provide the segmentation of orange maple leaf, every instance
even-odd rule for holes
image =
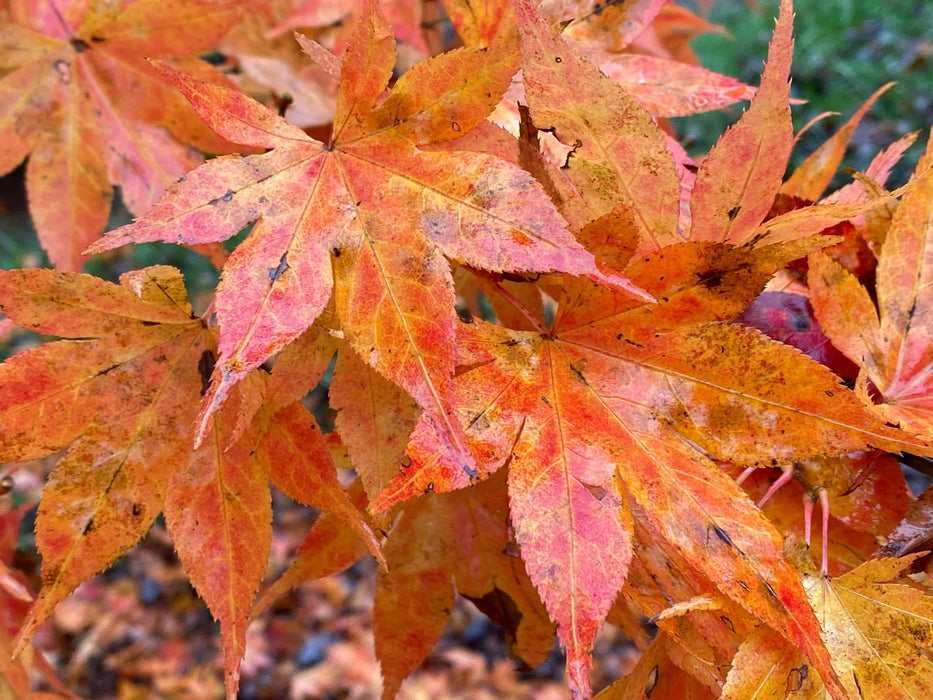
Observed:
[[[878,261],[876,286],[877,306],[855,277],[826,255],[812,254],[808,279],[814,310],[827,335],[836,346],[861,368],[859,387],[868,404],[874,404],[869,395],[868,382],[880,393],[881,401],[876,407],[885,417],[928,439],[933,438],[933,372],[930,367],[933,348],[930,338],[933,268],[928,259],[933,225],[933,146],[932,139],[919,163],[908,192],[900,203],[887,232]]]
[[[208,152],[229,152],[230,144],[211,132],[182,97],[147,64],[143,57],[181,58],[176,64],[208,80],[223,81],[223,76],[200,59],[187,58],[212,46],[257,0],[238,0],[222,3],[199,0],[140,0],[124,7],[66,0],[12,0],[9,11],[12,21],[0,27],[0,65],[6,72],[0,84],[0,175],[8,172],[29,156],[26,179],[31,214],[42,244],[56,268],[78,271],[83,263],[81,251],[103,231],[110,213],[113,185],[117,185],[130,212],[139,215],[161,196],[165,186],[204,159],[189,145]]]
[[[257,222],[250,236],[230,256],[214,303],[220,324],[220,354],[198,432],[199,438],[234,383],[303,333],[319,315],[333,292],[343,333],[364,360],[411,394],[424,411],[422,420],[438,424],[446,460],[469,467],[472,462],[460,425],[449,418],[456,318],[448,258],[482,269],[504,271],[561,271],[604,279],[593,258],[572,236],[541,187],[525,171],[487,154],[423,150],[417,146],[452,140],[476,127],[495,106],[517,68],[517,53],[504,42],[499,49],[463,49],[432,58],[404,74],[384,102],[379,102],[394,66],[395,40],[377,5],[370,2],[354,32],[344,58],[332,137],[328,143],[318,142],[238,92],[199,82],[163,66],[162,71],[188,98],[206,121],[228,140],[270,150],[266,154],[214,159],[182,178],[144,218],[112,233],[88,249],[94,253],[126,243],[159,240],[194,244],[225,239],[252,221]]]
[[[663,249],[631,265],[624,273],[659,300],[657,305],[635,302],[595,286],[567,282],[554,323],[535,332],[512,330],[477,320],[460,328],[461,365],[457,377],[458,409],[478,462],[475,475],[421,463],[405,469],[372,504],[377,511],[426,490],[445,491],[470,485],[474,478],[508,465],[511,518],[529,573],[539,590],[568,653],[568,673],[572,687],[586,694],[589,652],[597,630],[625,580],[632,551],[628,498],[635,500],[663,536],[727,595],[807,651],[822,675],[833,678],[815,617],[805,604],[798,576],[783,557],[779,532],[710,458],[763,467],[875,445],[891,451],[929,448],[884,425],[824,367],[750,329],[721,324],[747,304],[774,271],[799,255],[799,251],[734,249],[714,244],[689,243]],[[416,428],[412,444],[430,443]]]
[[[510,540],[507,514],[509,509],[504,473],[472,489],[413,501],[401,511],[386,545],[387,569],[378,574],[373,614],[376,651],[381,663],[385,683],[383,698],[394,698],[403,679],[418,666],[437,642],[450,618],[454,600],[454,589],[474,602],[505,630],[512,651],[532,667],[542,663],[553,647],[553,628]]]
[[[50,343],[18,354],[0,366],[0,461],[36,459],[67,447],[45,486],[36,524],[36,543],[43,558],[42,589],[19,633],[17,651],[22,649],[53,608],[79,584],[110,565],[140,539],[163,509],[170,534],[191,581],[221,624],[229,698],[235,697],[250,600],[265,573],[271,533],[271,503],[267,478],[296,500],[331,512],[384,562],[376,537],[345,495],[310,412],[295,401],[267,402],[256,411],[249,407],[264,395],[263,374],[250,377],[251,392],[240,391],[211,429],[203,446],[193,450],[193,429],[201,396],[206,391],[215,355],[216,333],[193,315],[178,270],[162,266],[125,274],[118,286],[90,276],[44,270],[0,271],[0,310],[23,328],[73,339]]]
[[[48,479],[37,519],[37,545],[43,556],[43,587],[19,638],[25,642],[56,604],[82,582],[111,564],[146,533],[161,510],[169,476],[184,465],[190,451],[190,426],[196,415],[189,403],[202,392],[201,370],[212,352],[213,336],[193,315],[178,272],[166,266],[125,274],[119,286],[89,276],[43,270],[0,272],[0,309],[21,327],[74,340],[54,342],[17,354],[0,366],[0,441],[3,461],[35,459],[68,447]]]

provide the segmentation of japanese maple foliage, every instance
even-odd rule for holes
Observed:
[[[231,145],[205,127],[188,105],[145,61],[145,57],[178,58],[177,65],[206,79],[225,82],[224,76],[193,56],[212,47],[258,0],[240,0],[222,3],[200,0],[139,0],[122,9],[114,4],[81,0],[12,0],[0,34],[0,66],[5,74],[0,82],[0,173],[6,174],[28,156],[27,180],[30,208],[41,241],[56,268],[79,271],[83,261],[80,251],[103,231],[110,213],[113,185],[118,185],[129,211],[140,215],[158,199],[166,185],[202,160],[202,155],[191,147],[214,153],[229,152]]]
[[[302,35],[299,44],[338,85],[330,135],[316,139],[199,63],[144,60],[185,55],[214,46],[244,11],[263,2],[131,2],[111,14],[104,3],[47,2],[30,14],[19,1],[3,8],[0,91],[12,96],[0,117],[1,170],[28,156],[30,206],[59,270],[0,271],[0,309],[16,326],[56,338],[0,364],[0,460],[28,462],[61,451],[39,505],[35,538],[43,558],[41,591],[16,631],[4,628],[0,646],[22,652],[58,602],[135,545],[162,512],[180,561],[220,626],[228,698],[237,696],[248,622],[276,596],[310,578],[333,574],[370,553],[379,561],[372,630],[389,698],[438,641],[459,593],[503,627],[511,652],[530,666],[544,661],[556,638],[565,651],[567,685],[574,697],[592,697],[590,673],[597,634],[607,621],[629,631],[645,649],[632,673],[604,691],[604,697],[751,697],[847,697],[897,687],[909,698],[931,691],[929,590],[905,573],[923,567],[921,554],[879,559],[875,549],[908,513],[911,499],[895,455],[932,456],[927,240],[933,230],[933,145],[906,187],[884,190],[887,171],[913,140],[907,137],[877,158],[866,175],[820,202],[856,125],[881,89],[826,146],[786,178],[793,143],[789,83],[793,46],[791,1],[783,0],[758,90],[678,61],[684,51],[662,48],[690,16],[654,0],[600,5],[524,0],[443,3],[464,45],[427,58],[395,78],[397,37],[424,54],[435,44],[400,3],[345,2],[354,20],[329,49]],[[79,273],[74,253],[102,228],[113,182],[140,218],[89,245],[88,254],[153,240],[192,245],[222,242],[251,227],[227,259],[208,312],[194,313],[180,272],[162,265],[125,273],[117,284]],[[264,577],[272,532],[271,486],[321,512],[286,572],[254,603]],[[747,111],[696,164],[655,119],[751,97]],[[301,400],[326,377],[336,428],[326,435]],[[147,151],[121,131],[118,149],[100,150],[108,118],[158,136]],[[285,28],[321,20],[317,4],[273,2]],[[161,129],[205,151],[244,150],[196,164]],[[775,496],[768,490],[779,468],[798,479]],[[827,529],[812,537],[812,502],[820,500]],[[150,87],[146,100],[134,101],[130,76]],[[824,570],[816,571],[801,537],[821,552]],[[883,621],[883,642],[863,630],[875,618]],[[650,645],[641,627],[647,617],[659,628]],[[489,121],[506,113],[514,134]],[[359,477],[345,489],[337,468]]]

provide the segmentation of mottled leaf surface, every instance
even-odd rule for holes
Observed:
[[[207,79],[223,82],[223,76],[193,56],[212,46],[258,0],[239,0],[223,3],[200,0],[140,0],[121,8],[124,3],[38,2],[12,2],[13,21],[0,28],[0,62],[6,70],[0,84],[0,172],[6,174],[29,156],[26,173],[29,207],[41,241],[55,267],[77,272],[84,262],[80,252],[104,230],[111,209],[112,185],[119,185],[124,202],[133,214],[142,214],[174,179],[203,160],[191,146],[215,153],[228,151],[231,145],[210,132],[184,99],[145,62],[144,58],[179,58],[179,64]]]
[[[21,326],[75,340],[59,340],[19,354],[0,366],[0,412],[3,428],[3,461],[38,458],[68,447],[48,479],[36,524],[36,543],[43,556],[42,590],[20,634],[21,646],[58,603],[83,581],[110,565],[146,533],[162,508],[171,475],[186,464],[191,450],[191,427],[202,386],[199,363],[213,352],[214,337],[191,312],[178,271],[165,266],[126,274],[118,286],[86,275],[45,270],[24,270],[0,273],[0,309]]]
[[[184,177],[146,217],[112,234],[91,249],[99,251],[126,243],[159,240],[192,243],[222,240],[254,220],[252,234],[229,256],[215,304],[221,326],[220,355],[199,431],[200,438],[233,384],[308,329],[333,294],[346,338],[367,363],[407,391],[439,427],[447,461],[470,465],[471,459],[461,430],[449,416],[455,318],[448,257],[484,269],[508,271],[554,270],[599,276],[593,260],[575,241],[541,189],[526,173],[490,155],[462,152],[423,152],[415,144],[449,140],[473,128],[495,105],[518,66],[515,51],[479,48],[438,56],[415,69],[411,80],[403,78],[382,105],[376,105],[392,73],[396,43],[378,7],[371,4],[361,17],[345,55],[331,142],[321,144],[240,93],[200,82],[164,67],[163,72],[189,99],[209,125],[227,139],[271,151],[257,156],[217,158]],[[412,85],[419,75],[427,85],[423,94]]]
[[[933,349],[930,338],[933,321],[930,317],[931,287],[933,272],[933,172],[928,170],[933,158],[930,147],[918,165],[917,173],[891,221],[878,262],[876,290],[877,307],[867,291],[853,275],[825,255],[816,254],[811,257],[809,281],[814,309],[827,335],[835,345],[863,370],[865,378],[878,390],[883,400],[879,407],[889,419],[927,438],[933,436],[931,392]]]

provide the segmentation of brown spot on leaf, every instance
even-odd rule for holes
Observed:
[[[787,679],[786,689],[788,693],[799,691],[802,687],[808,676],[808,666],[804,663],[800,668],[795,668],[788,672]]]
[[[225,194],[220,197],[209,200],[208,205],[215,205],[222,201],[225,202],[229,202],[233,199],[234,194],[233,190],[228,189]]]
[[[287,261],[287,251],[282,254],[279,264],[276,267],[268,269],[269,277],[272,283],[276,283],[283,273],[289,269]]]
[[[586,379],[583,374],[583,370],[585,366],[585,360],[582,360],[577,363],[571,363],[569,366],[571,370],[575,375],[583,384],[588,386],[588,383]]]
[[[731,538],[727,532],[718,525],[714,524],[713,527],[716,534],[719,539],[729,546],[733,548],[738,549],[733,542]]]
[[[202,383],[201,396],[205,395],[210,385],[211,378],[216,362],[216,358],[211,350],[204,350],[198,362],[198,368]]]
[[[779,603],[783,606],[783,604],[771,585],[763,578],[759,576],[760,580],[768,595],[775,599]]]

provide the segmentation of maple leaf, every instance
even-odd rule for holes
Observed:
[[[478,321],[460,328],[461,359],[457,377],[459,411],[482,473],[490,473],[508,462],[511,517],[528,571],[540,592],[568,654],[568,675],[573,688],[586,695],[588,655],[596,631],[625,579],[631,555],[631,518],[624,493],[637,502],[663,535],[722,592],[806,650],[823,676],[833,677],[815,619],[803,601],[799,578],[783,557],[778,532],[709,458],[763,466],[877,445],[889,450],[926,448],[884,425],[824,367],[750,329],[718,323],[740,312],[773,272],[801,252],[780,246],[754,251],[712,244],[688,243],[666,248],[627,267],[625,274],[660,302],[645,305],[589,284],[566,284],[552,327],[520,332]],[[372,503],[376,511],[424,490],[447,491],[471,483],[460,471],[411,466]]]
[[[310,412],[297,401],[275,411],[261,411],[248,426],[241,426],[245,386],[262,378],[259,374],[240,384],[208,432],[208,439],[192,452],[186,467],[172,474],[165,500],[166,524],[182,564],[193,585],[220,624],[228,700],[235,699],[239,682],[239,667],[246,649],[246,628],[250,620],[250,601],[254,598],[267,566],[272,530],[270,481],[296,501],[319,508],[354,534],[357,546],[374,554],[384,566],[386,561],[378,541],[340,484],[329,451]]]
[[[534,124],[538,129],[549,131],[572,150],[562,173],[575,185],[590,211],[592,220],[623,206],[646,251],[683,240],[677,234],[679,182],[663,133],[647,112],[618,85],[600,72],[598,68],[579,55],[544,22],[531,2],[523,0],[515,4],[522,50],[525,95]]]
[[[145,534],[161,510],[170,476],[185,465],[190,451],[190,426],[197,415],[190,402],[201,394],[204,359],[212,354],[213,336],[192,313],[178,272],[171,268],[156,267],[122,276],[120,287],[90,276],[41,270],[0,271],[0,309],[22,327],[68,339],[21,352],[0,365],[0,459],[7,461],[34,459],[67,447],[44,489],[36,526],[36,542],[43,559],[42,590],[20,634],[20,648],[56,605],[80,583],[108,566]]]
[[[933,689],[933,664],[930,660],[933,613],[933,596],[907,579],[894,580],[923,553],[900,558],[885,558],[869,560],[855,569],[837,578],[820,577],[811,569],[804,572],[804,588],[825,630],[827,645],[840,678],[851,696],[903,698],[926,698]]]
[[[253,391],[241,390],[198,450],[191,447],[200,396],[207,390],[216,347],[216,334],[191,312],[180,274],[171,267],[155,267],[122,276],[120,287],[87,275],[39,270],[0,271],[0,309],[23,328],[72,339],[51,343],[17,354],[0,366],[0,461],[34,459],[68,447],[51,474],[43,493],[36,525],[36,543],[43,558],[42,589],[20,631],[17,650],[21,649],[54,607],[80,583],[110,565],[146,533],[162,509],[179,556],[196,589],[219,620],[225,647],[228,697],[235,697],[249,606],[264,573],[271,534],[271,505],[267,478],[297,500],[326,510],[344,523],[381,559],[380,545],[342,489],[308,410],[296,402],[264,405],[253,420],[248,405],[262,399],[263,377],[257,374],[246,383]]]
[[[126,243],[159,240],[189,243],[223,240],[255,220],[252,234],[230,254],[214,303],[220,324],[219,357],[197,435],[202,439],[209,421],[233,385],[311,326],[333,292],[342,329],[354,349],[383,375],[409,392],[424,411],[421,419],[438,424],[448,460],[469,466],[471,459],[449,403],[456,320],[448,257],[479,268],[505,271],[554,270],[601,277],[592,257],[574,239],[542,190],[526,173],[492,156],[466,152],[425,152],[416,146],[453,139],[477,126],[492,109],[517,68],[513,50],[465,49],[432,58],[404,74],[384,102],[376,106],[394,66],[395,41],[377,5],[370,3],[355,29],[344,60],[331,142],[321,144],[240,93],[200,82],[164,67],[163,74],[185,94],[209,125],[231,141],[271,150],[266,154],[213,159],[181,179],[144,218],[107,236],[89,249],[93,253]]]
[[[636,503],[633,507],[633,519],[638,547],[620,596],[648,615],[661,631],[678,644],[680,648],[671,647],[668,652],[682,665],[686,672],[711,689],[717,690],[725,680],[725,670],[735,653],[736,641],[750,634],[755,625],[753,619],[737,604],[715,591],[715,585],[699,570],[689,563],[642,512]],[[608,619],[611,623],[614,617],[611,610]]]
[[[168,485],[164,506],[166,526],[180,560],[192,584],[220,624],[224,653],[225,682],[228,700],[235,700],[239,683],[239,667],[246,648],[246,628],[249,622],[249,603],[255,596],[266,568],[272,533],[272,509],[270,492],[266,476],[258,461],[252,458],[251,451],[257,438],[249,429],[237,439],[231,439],[236,429],[236,402],[231,402],[212,427],[201,447],[192,452],[186,464],[172,473]]]
[[[928,316],[931,302],[929,281],[933,273],[928,250],[933,240],[933,168],[933,144],[932,140],[919,164],[909,190],[900,203],[888,230],[879,258],[876,279],[877,306],[855,277],[826,255],[811,255],[808,281],[814,310],[826,334],[838,348],[861,368],[860,382],[868,403],[865,380],[871,383],[884,400],[876,408],[891,420],[928,438],[933,436],[933,373],[930,368],[932,346],[929,337],[933,322]]]
[[[376,494],[395,475],[418,414],[418,407],[405,392],[362,361],[346,341],[335,338],[324,326],[337,321],[332,308],[328,308],[309,329],[280,353],[265,387],[263,404],[255,414],[268,437],[256,454],[266,465],[266,472],[279,488],[296,500],[328,512],[343,513],[344,519],[362,540],[369,544],[374,555],[384,563],[381,551],[373,543],[373,533],[359,523],[357,510],[347,510],[344,498],[338,503],[320,502],[309,474],[333,477],[335,449],[351,460],[343,465],[358,472],[367,494]],[[337,353],[330,382],[329,393],[331,405],[337,412],[337,433],[322,434],[314,418],[296,403],[317,386]],[[379,527],[388,528],[389,522],[378,521]]]
[[[238,0],[222,3],[205,0],[139,0],[122,8],[123,3],[90,3],[73,0],[15,0],[9,4],[13,21],[0,28],[0,64],[7,71],[0,84],[0,175],[10,171],[29,155],[26,178],[30,209],[41,242],[57,268],[80,270],[82,250],[102,232],[111,210],[112,184],[120,186],[124,202],[133,214],[143,213],[159,196],[166,185],[203,159],[185,143],[210,152],[228,152],[230,145],[207,129],[183,98],[146,63],[143,57],[180,57],[179,65],[207,80],[222,81],[222,76],[201,60],[184,58],[209,48],[258,0]]]
[[[746,112],[716,143],[699,169],[691,201],[691,240],[707,240],[742,244],[753,238],[757,228],[769,211],[780,186],[793,144],[793,131],[789,103],[789,74],[793,49],[791,8],[789,2],[783,0],[759,89]]]

